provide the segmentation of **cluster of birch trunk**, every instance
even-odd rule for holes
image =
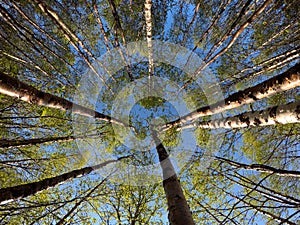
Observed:
[[[216,103],[213,105],[202,107],[175,121],[171,121],[161,128],[161,132],[174,127],[178,129],[186,129],[192,127],[199,127],[204,129],[227,128],[241,128],[251,126],[262,126],[300,122],[300,103],[299,101],[273,107],[258,111],[248,112],[228,118],[202,122],[196,121],[199,117],[215,114],[247,104],[300,86],[300,64],[297,64],[283,73],[254,86],[238,92],[229,96],[224,100],[225,104]],[[10,96],[32,104],[42,105],[47,107],[71,111],[78,114],[93,117],[111,123],[115,123],[121,125],[130,126],[117,119],[79,105],[60,97],[40,91],[33,87],[5,73],[0,73],[0,93]],[[96,169],[101,168],[110,163],[116,163],[119,159],[105,162],[97,166],[84,168],[66,173],[58,176],[45,179],[40,181],[17,186],[0,189],[0,199],[2,204],[11,201],[37,193],[41,191],[57,185],[70,179],[85,175]],[[171,170],[174,174],[170,177],[166,178],[163,182],[164,189],[168,200],[169,216],[171,224],[193,224],[193,220],[173,167],[170,161],[168,166],[162,166],[163,174]],[[0,141],[0,147],[12,147],[28,145],[34,145],[48,142],[63,141],[68,141],[76,139],[85,138],[85,136],[68,136],[70,137],[50,138],[44,138],[11,142]],[[274,173],[284,176],[293,176],[300,177],[300,172],[280,170],[262,165],[256,166],[251,166],[221,159],[236,167]],[[168,154],[158,138],[156,133],[153,134],[157,144],[157,152],[161,162],[168,159]],[[186,126],[187,121],[194,121]],[[76,110],[72,111],[75,105]]]

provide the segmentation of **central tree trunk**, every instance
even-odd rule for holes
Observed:
[[[195,224],[193,220],[192,215],[184,195],[179,181],[173,166],[170,160],[167,152],[163,145],[157,136],[157,132],[152,129],[152,135],[156,145],[156,149],[159,157],[160,164],[162,169],[163,177],[163,187],[166,195],[168,206],[169,213],[168,217],[171,225],[193,225]]]

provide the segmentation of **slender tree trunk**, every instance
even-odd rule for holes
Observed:
[[[121,157],[115,160],[109,160],[100,164],[96,165],[92,167],[87,167],[76,170],[69,172],[53,177],[44,179],[40,181],[24,184],[12,187],[9,187],[0,189],[0,205],[3,204],[22,198],[38,193],[49,188],[54,187],[59,184],[63,183],[71,179],[80,177],[88,174],[107,165],[112,163],[117,162],[122,159],[131,157],[132,156],[127,156],[125,157]]]
[[[65,224],[67,219],[80,205],[90,197],[93,193],[94,192],[107,180],[107,177],[104,179],[97,185],[92,189],[82,198],[70,209],[72,210],[70,210],[65,214],[63,218],[62,218],[55,224],[57,225],[61,225]]]
[[[156,132],[152,129],[152,135],[154,139],[156,145],[156,149],[159,157],[159,159],[163,174],[163,185],[167,200],[168,204],[169,216],[168,214],[169,221],[171,225],[193,225],[195,224],[192,218],[191,212],[188,205],[182,190],[181,186],[167,152],[163,145],[158,138]]]
[[[264,189],[262,186],[259,186],[259,187],[255,189],[255,191],[266,198],[279,203],[284,204],[295,206],[295,205],[298,206],[300,202],[294,199],[290,199],[289,196],[284,196],[280,195],[277,193],[273,193],[271,189],[271,192],[269,188],[269,190]],[[242,181],[239,181],[230,177],[226,174],[224,174],[224,177],[227,179],[250,191],[254,188],[246,184],[249,184],[243,180],[239,177],[235,177],[237,178],[241,180]]]
[[[231,95],[222,101],[216,103],[212,105],[199,108],[192,112],[174,121],[168,123],[161,129],[166,130],[175,126],[184,124],[188,121],[192,121],[201,117],[215,114],[226,111],[226,110],[236,108],[245,104],[248,104],[256,101],[294,88],[300,86],[300,64],[297,64],[291,68],[283,73],[254,86],[238,92]]]
[[[234,74],[232,77],[239,77],[229,82],[227,79],[226,83],[228,84],[221,86],[225,89],[229,88],[229,87],[237,84],[238,83],[244,82],[253,78],[268,71],[277,70],[283,67],[292,61],[300,57],[300,48],[296,49],[290,50],[281,54],[266,60],[250,68],[246,68]],[[252,72],[245,75],[241,76],[241,74],[246,72],[248,71],[252,71]],[[254,72],[254,70],[260,68],[258,71]]]
[[[242,202],[247,206],[251,207],[254,210],[264,215],[269,217],[278,222],[281,224],[296,225],[298,225],[297,224],[291,221],[290,221],[286,218],[284,218],[279,215],[277,215],[273,213],[263,209],[263,207],[259,205],[255,205],[250,202],[246,201],[243,197],[239,197],[234,195],[223,188],[219,190],[222,191],[232,197],[236,199],[237,201]],[[213,185],[215,186],[214,183]]]
[[[1,72],[0,73],[0,93],[14,97],[16,97],[26,102],[44,106],[51,108],[54,108],[67,111],[84,116],[97,118],[101,120],[117,124],[128,127],[128,125],[119,120],[103,114],[93,110],[77,104],[57,96],[37,90],[37,89],[15,78]]]
[[[188,34],[190,33],[189,31],[193,24],[196,20],[197,16],[200,6],[200,2],[201,3],[200,1],[196,6],[194,10],[194,13],[192,18],[189,24],[188,25],[186,30],[185,30],[183,39],[181,43],[182,46],[184,46],[187,40]]]
[[[250,18],[248,18],[246,22],[239,27],[232,35],[232,37],[228,44],[223,48],[214,56],[209,60],[207,59],[210,57],[210,53],[205,59],[206,63],[197,70],[188,81],[187,80],[181,88],[181,90],[182,90],[187,87],[187,86],[193,79],[195,77],[202,71],[211,64],[215,61],[221,56],[228,51],[238,38],[245,29],[259,16],[272,1],[273,0],[266,0],[259,8],[259,9],[252,14]],[[217,45],[221,45],[225,40],[221,43]]]
[[[112,11],[112,13],[118,29],[119,29],[124,46],[125,45],[127,44],[124,31],[122,27],[120,18],[118,13],[117,8],[114,2],[114,0],[108,0],[110,6]],[[125,48],[125,53],[126,51],[127,58],[125,58],[121,49],[119,49],[119,52],[122,59],[126,65],[126,69],[127,69],[130,80],[133,81],[134,79],[132,74],[132,70],[130,64],[131,64],[130,61],[129,53],[127,48]],[[118,47],[120,46],[117,35],[117,30],[116,31],[116,36],[115,34],[116,42]]]
[[[179,130],[188,128],[192,127],[196,127],[206,129],[229,128],[229,129],[236,128],[240,128],[252,126],[264,126],[280,124],[300,123],[300,101],[297,101],[283,105],[271,107],[264,110],[243,113],[239,115],[227,118],[201,122],[197,122],[187,125],[182,126]]]
[[[101,18],[99,14],[96,0],[91,1],[94,3],[92,3],[93,5],[94,13],[96,17],[98,23],[102,34],[104,39],[104,43],[108,52],[110,52],[109,39],[108,39],[106,31],[105,32],[104,28]]]
[[[65,59],[50,48],[44,43],[43,43],[35,36],[30,33],[32,32],[28,32],[28,29],[26,29],[27,33],[31,36],[32,39],[39,43],[40,46],[46,49],[53,55],[58,59],[68,65],[78,74],[79,74],[79,71],[75,68]],[[65,47],[60,44],[44,31],[37,25],[24,13],[21,10],[14,2],[11,2],[12,6],[20,13],[25,20],[31,24],[42,33],[48,37],[49,39],[53,41],[65,50],[67,50]],[[24,30],[24,25],[20,24],[20,28],[23,28]],[[7,14],[9,15],[9,14],[6,9]],[[18,24],[15,20],[15,24]],[[65,77],[63,74],[61,75]],[[66,81],[68,82],[67,78]],[[20,32],[21,34],[23,33],[21,32]]]
[[[219,157],[215,157],[219,160],[223,162],[225,162],[234,167],[237,168],[249,170],[253,170],[255,171],[268,173],[275,174],[280,176],[291,177],[296,177],[300,178],[300,171],[286,170],[282,169],[278,169],[267,165],[259,164],[252,164],[250,165],[237,162],[225,158]]]
[[[284,198],[285,200],[296,204],[299,205],[300,201],[300,199],[298,199],[296,198],[275,190],[263,185],[260,183],[255,182],[247,177],[240,174],[241,173],[228,174],[222,173],[226,178],[233,181],[234,183],[236,180],[237,179],[241,181],[239,182],[246,185],[247,184],[251,186],[250,188],[253,189],[253,186],[256,186],[258,191],[258,189],[261,189],[276,196],[280,198]],[[238,182],[237,184],[239,184]]]
[[[22,8],[17,5],[19,4],[14,3],[14,1],[9,2],[12,4],[13,8],[15,8],[25,19],[27,21],[38,30],[57,45],[61,48],[65,50],[66,51],[68,51],[68,49],[60,43],[46,31],[43,29],[31,19],[30,18],[30,17],[25,14],[21,9]]]
[[[272,1],[273,0],[266,0],[260,7],[257,11],[255,11],[247,21],[243,24],[240,27],[232,36],[232,37],[231,41],[212,58],[206,63],[205,67],[206,67],[212,63],[219,57],[228,51],[228,50],[234,43],[243,31],[259,16]]]
[[[43,1],[37,0],[33,0],[38,6],[46,15],[50,17],[51,20],[55,21],[56,24],[62,29],[68,33],[75,42],[79,44],[82,49],[91,57],[94,59],[95,59],[93,55],[84,44],[70,28],[64,23],[59,15],[50,7],[46,5]]]
[[[222,37],[211,49],[205,58],[204,61],[207,61],[215,51],[218,48],[222,45],[225,40],[229,38],[233,31],[240,22],[243,16],[245,16],[246,12],[246,11],[249,7],[252,1],[253,0],[247,0],[243,6],[238,14],[238,15],[234,21],[231,25],[229,29]]]
[[[36,44],[33,40],[35,40],[40,46],[46,48],[49,52],[49,49],[51,53],[53,51],[50,49],[41,42],[25,27],[21,24],[16,21],[9,13],[4,7],[0,6],[0,15],[3,16],[4,21],[12,27],[19,35],[20,39],[22,39],[26,42],[31,44],[31,48],[35,50],[45,62],[49,65],[51,69],[60,73],[60,72],[48,59],[42,51],[38,48]],[[26,32],[27,35],[26,36],[24,32],[22,32],[22,30]]]
[[[99,136],[99,134],[91,134],[89,135],[74,135],[61,137],[57,137],[37,138],[31,139],[17,140],[13,140],[1,139],[0,142],[0,148],[10,148],[15,147],[30,146],[44,143],[53,142],[65,142],[75,140],[90,138]]]
[[[209,26],[206,30],[201,36],[197,43],[197,44],[192,51],[194,52],[198,47],[198,43],[199,45],[207,36],[211,30],[214,25],[215,27],[215,25],[219,20],[222,14],[230,3],[231,3],[232,0],[228,0],[227,2],[223,0],[220,5],[216,14],[212,20]]]
[[[55,80],[63,85],[64,85],[60,80],[56,79],[56,77],[52,74],[49,73],[39,66],[35,61],[33,57],[26,53],[12,42],[0,33],[0,37],[11,46],[13,46],[17,51],[20,57],[20,54],[24,56],[25,58],[25,60],[15,55],[14,55],[0,51],[4,54],[9,57],[16,61],[20,62],[25,65],[25,66],[31,70],[33,69],[33,68],[38,70],[45,75],[50,78],[54,80]],[[1,73],[0,75],[1,77]]]
[[[73,31],[71,31],[68,27],[63,21],[58,14],[54,11],[42,1],[38,0],[33,0],[38,6],[42,11],[44,13],[52,20],[64,35],[66,38],[72,45],[84,60],[91,69],[99,78],[112,94],[114,94],[111,88],[107,84],[104,78],[98,72],[92,64],[88,57],[86,57],[79,47],[78,48],[77,43],[84,51],[86,53],[94,60],[97,60],[94,56],[84,44],[76,35]],[[110,75],[110,73],[102,63],[99,60],[97,61],[104,70],[109,74],[111,79],[115,81],[114,77]]]
[[[154,66],[153,53],[152,34],[152,21],[151,12],[152,4],[152,0],[146,0],[144,5],[145,11],[146,29],[146,35],[148,51],[148,59],[149,63],[148,68],[148,75],[149,89],[149,93],[151,93],[152,88],[151,77],[154,73]]]

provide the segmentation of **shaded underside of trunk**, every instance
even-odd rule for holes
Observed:
[[[53,177],[44,179],[40,181],[24,184],[12,187],[9,187],[0,189],[0,204],[5,204],[9,202],[35,194],[47,189],[63,183],[71,179],[83,176],[88,174],[95,170],[99,169],[111,163],[113,163],[127,157],[123,157],[116,160],[109,160],[107,161],[92,167],[87,167],[69,172]]]
[[[40,181],[35,182],[11,187],[0,189],[0,204],[5,204],[14,200],[32,195],[38,193],[51,187],[53,187],[59,184],[67,181],[70,179],[82,176],[82,175],[89,174],[94,169],[91,167],[87,167],[79,170],[77,170],[54,177],[44,179]]]

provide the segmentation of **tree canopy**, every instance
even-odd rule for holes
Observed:
[[[212,0],[144,0],[77,0],[45,1],[2,0],[0,6],[0,224],[137,224],[166,224],[179,225],[204,224],[300,224],[300,219],[300,60],[300,8],[298,0]]]

